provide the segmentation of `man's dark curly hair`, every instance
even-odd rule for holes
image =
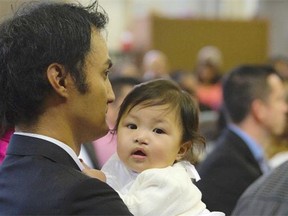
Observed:
[[[80,93],[85,93],[87,89],[84,64],[86,56],[90,49],[90,44],[92,27],[99,31],[103,30],[108,21],[108,17],[104,10],[99,6],[96,0],[89,6],[85,7],[80,5],[63,3],[46,3],[40,2],[26,5],[16,12],[12,18],[3,22],[0,27],[0,107],[1,129],[0,134],[6,129],[8,125],[12,126],[21,123],[29,124],[35,121],[43,111],[43,103],[47,96],[52,93],[52,89],[49,83],[45,72],[50,64],[55,63],[61,64],[65,69],[73,78]]]

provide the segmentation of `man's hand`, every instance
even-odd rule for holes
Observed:
[[[91,178],[96,178],[104,182],[106,182],[106,177],[104,173],[102,171],[95,169],[90,168],[88,165],[83,162],[83,160],[80,160],[82,163],[84,167],[85,168],[81,171],[88,176],[93,177]]]

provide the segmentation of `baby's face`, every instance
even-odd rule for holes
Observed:
[[[167,109],[169,105],[164,105],[145,107],[141,104],[134,107],[129,113],[125,113],[122,117],[117,130],[117,137],[118,141],[117,146],[117,152],[120,158],[128,168],[136,172],[141,172],[147,169],[154,168],[163,168],[172,165],[176,159],[180,159],[178,153],[180,149],[182,134],[182,128],[179,122],[179,118],[176,118],[176,109]]]

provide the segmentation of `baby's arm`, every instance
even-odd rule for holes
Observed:
[[[106,177],[104,173],[102,171],[95,169],[90,168],[89,166],[82,161],[81,161],[84,166],[84,169],[81,171],[85,174],[90,177],[99,179],[100,180],[104,182],[106,182]]]
[[[120,195],[124,202],[128,207],[131,213],[135,215],[156,215],[160,216],[173,215],[198,215],[205,211],[206,207],[204,203],[201,200],[201,193],[197,187],[192,182],[184,167],[180,166],[181,167],[171,167],[156,169],[148,169],[140,173],[135,180],[128,193]]]

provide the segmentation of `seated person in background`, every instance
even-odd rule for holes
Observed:
[[[214,46],[209,45],[201,48],[197,55],[197,60],[194,72],[198,82],[197,90],[196,94],[200,103],[207,106],[212,110],[218,110],[222,103],[222,88],[220,80],[222,76],[221,72],[222,62],[222,53],[219,48]]]
[[[195,70],[195,72],[197,79],[198,83],[196,93],[198,99],[200,103],[207,106],[212,110],[218,110],[222,103],[222,86],[220,80],[221,77],[217,68],[217,67],[207,60],[206,62],[202,62],[198,64]]]
[[[198,166],[196,167],[202,179],[196,184],[202,192],[204,201],[210,210],[219,210],[230,215],[237,201],[246,188],[264,173],[270,172],[269,166],[265,156],[264,147],[272,136],[283,133],[286,121],[285,117],[287,113],[287,105],[285,99],[285,89],[282,80],[273,67],[261,65],[242,65],[235,68],[224,77],[223,84],[223,100],[226,125],[220,136],[214,144],[214,148]]]
[[[159,78],[168,78],[169,76],[169,65],[167,57],[162,51],[158,50],[148,50],[144,55],[142,63],[143,71],[143,80],[146,81]]]
[[[135,77],[133,78],[141,80],[142,76],[141,72],[137,65],[131,61],[124,61],[115,66],[113,64],[113,68],[116,68],[112,72],[113,75],[116,74],[116,76],[127,77]]]
[[[211,108],[207,105],[200,103],[196,93],[197,91],[198,83],[197,79],[193,73],[188,71],[182,70],[175,70],[174,72],[173,70],[170,74],[171,79],[178,83],[178,84],[181,88],[189,93],[192,97],[197,99],[199,105],[200,111],[204,111],[211,110]]]
[[[133,88],[133,87],[141,82],[140,80],[134,77],[118,76],[116,76],[111,78],[111,83],[113,90],[115,94],[115,100],[113,103],[109,104],[109,108],[107,114],[106,120],[110,129],[114,128],[120,106],[125,97]],[[93,140],[93,145],[95,149],[96,158],[97,158],[100,169],[106,161],[116,152],[116,134],[113,133],[113,131],[109,131],[108,134],[101,138],[94,141]]]
[[[225,215],[220,212],[211,212],[207,210],[206,206],[201,200],[201,193],[193,183],[191,179],[199,180],[200,178],[195,168],[190,162],[197,160],[197,150],[202,149],[205,145],[204,139],[199,133],[198,124],[198,109],[197,102],[193,100],[187,92],[182,91],[180,87],[172,81],[167,79],[161,79],[144,83],[137,86],[126,96],[120,108],[115,128],[117,131],[117,153],[112,156],[102,169],[105,175],[106,182],[119,193],[124,202],[132,213],[139,216],[146,215],[156,216],[197,215]],[[88,170],[84,171],[89,175],[97,177],[99,173],[95,170]]]

